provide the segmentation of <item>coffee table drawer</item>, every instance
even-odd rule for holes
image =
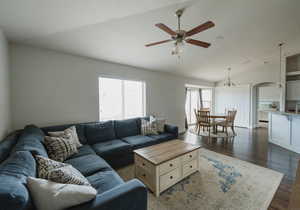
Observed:
[[[198,169],[198,164],[197,159],[195,159],[191,161],[184,164],[183,167],[183,176],[185,176],[193,172]]]
[[[195,151],[188,153],[182,156],[182,161],[184,162],[191,161],[191,160],[196,158],[198,153],[198,151]]]
[[[164,191],[166,189],[175,183],[181,178],[181,172],[180,168],[177,168],[173,170],[168,173],[161,176],[160,177],[160,192]]]
[[[154,172],[155,170],[155,166],[146,160],[136,155],[135,156],[135,164],[136,164],[140,167],[145,169],[150,172]]]
[[[171,171],[176,168],[180,166],[180,158],[176,158],[176,159],[171,160],[164,163],[159,166],[159,174],[162,175],[170,171]]]
[[[155,190],[155,176],[154,176],[149,172],[143,168],[142,168],[138,166],[137,166],[135,170],[136,170],[136,177],[139,179],[147,186],[153,191]]]

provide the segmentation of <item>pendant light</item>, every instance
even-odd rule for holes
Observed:
[[[227,69],[228,73],[227,78],[224,84],[225,87],[229,87],[236,86],[236,84],[232,82],[230,75],[231,69],[232,68],[229,68]]]
[[[278,44],[279,48],[279,60],[280,58],[279,66],[280,64],[279,73],[279,80],[278,87],[281,88],[282,88],[281,80],[282,74],[282,47],[284,44],[285,43],[280,43]]]

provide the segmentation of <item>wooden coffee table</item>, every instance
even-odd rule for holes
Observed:
[[[135,150],[134,149],[135,169],[135,177],[142,181],[154,194],[158,197],[160,193],[172,186],[184,178],[199,170],[198,169],[199,160],[198,155],[200,146],[196,146],[191,144],[186,143],[181,140],[176,139],[167,142]]]

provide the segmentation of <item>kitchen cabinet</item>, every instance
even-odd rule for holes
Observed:
[[[286,94],[287,92],[286,99],[289,100],[300,101],[300,80],[296,80],[294,81],[287,81],[287,85]]]

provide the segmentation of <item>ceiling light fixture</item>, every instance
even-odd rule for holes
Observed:
[[[171,36],[169,39],[161,41],[148,44],[144,45],[147,47],[153,46],[169,42],[174,42],[174,48],[173,48],[171,53],[172,55],[176,55],[179,57],[183,50],[183,48],[186,43],[189,44],[200,47],[207,48],[212,44],[205,42],[193,39],[190,38],[190,37],[199,33],[207,30],[215,26],[215,25],[212,21],[208,21],[188,31],[182,30],[181,25],[181,17],[184,11],[184,8],[176,11],[176,13],[178,24],[178,29],[174,31],[170,28],[164,24],[162,23],[155,24],[155,26],[162,30]]]
[[[231,69],[232,68],[228,68],[227,70],[228,72],[227,79],[224,84],[225,87],[229,87],[236,86],[236,84],[232,82],[230,75]]]

